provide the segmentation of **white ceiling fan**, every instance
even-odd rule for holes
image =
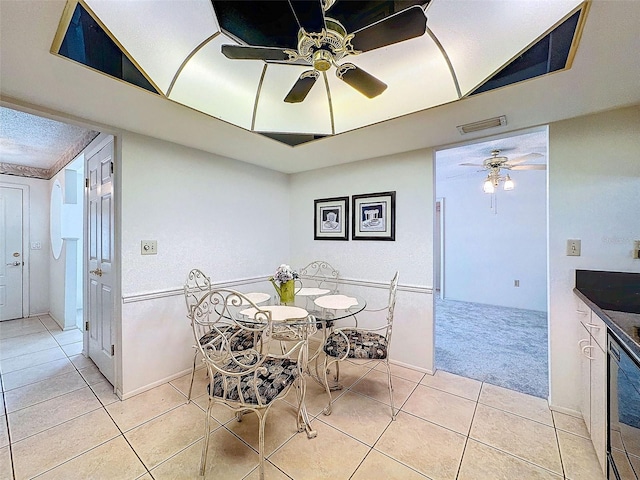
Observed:
[[[491,172],[502,169],[515,170],[546,170],[546,164],[538,164],[524,163],[532,159],[543,157],[544,155],[537,153],[531,153],[509,160],[507,156],[500,156],[501,150],[497,149],[491,150],[491,156],[485,159],[481,164],[473,163],[461,163],[460,166],[469,166],[480,167]]]
[[[461,163],[460,166],[469,166],[480,167],[484,170],[488,171],[487,177],[483,185],[483,191],[486,193],[494,193],[501,181],[504,182],[504,190],[508,191],[514,189],[514,183],[508,174],[505,176],[501,175],[501,170],[546,170],[546,164],[524,163],[535,158],[543,157],[543,155],[538,153],[530,153],[510,160],[505,156],[500,155],[501,151],[498,149],[491,150],[491,156],[483,160],[482,164],[470,163]]]

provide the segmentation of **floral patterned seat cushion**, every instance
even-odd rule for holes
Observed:
[[[238,326],[234,325],[231,325],[220,328],[227,339],[231,339],[230,344],[231,351],[241,351],[255,346],[254,332],[242,329]],[[204,347],[211,344],[214,348],[220,348],[220,332],[213,330],[202,336],[199,340],[200,345]]]
[[[294,360],[278,358],[267,358],[261,367],[255,372],[239,377],[224,376],[220,372],[213,374],[213,381],[207,386],[207,390],[211,396],[211,386],[213,385],[213,397],[223,398],[230,401],[240,401],[240,393],[244,403],[258,405],[258,395],[263,404],[270,404],[286,388],[293,383],[299,374],[298,365]],[[240,372],[241,368],[229,361],[224,370]],[[223,377],[227,378],[227,391],[224,392]]]
[[[328,355],[334,357],[341,358],[345,357],[347,346],[350,348],[346,358],[367,359],[386,359],[388,348],[386,337],[376,333],[349,329],[346,329],[342,331],[350,341],[348,346],[344,338],[340,333],[336,332],[329,335],[324,347],[324,352]]]

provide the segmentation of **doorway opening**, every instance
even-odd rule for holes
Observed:
[[[434,273],[435,367],[439,369],[543,398],[548,397],[547,254],[547,128],[540,128],[520,133],[486,139],[437,151],[435,155],[435,184]]]
[[[64,174],[65,184],[65,204],[67,208],[65,219],[67,234],[65,238],[67,252],[65,268],[65,317],[65,321],[70,327],[73,325],[80,330],[84,330],[83,297],[84,274],[83,257],[85,239],[83,225],[85,212],[84,205],[84,168],[85,156],[83,152],[65,168]]]

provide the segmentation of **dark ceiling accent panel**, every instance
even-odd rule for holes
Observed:
[[[284,0],[264,1],[232,0],[211,0],[220,26],[223,31],[249,45],[297,49],[297,36],[299,27],[294,14],[288,1]]]
[[[325,137],[325,135],[303,134],[274,133],[270,132],[255,132],[264,136],[285,144],[292,146],[292,147]]]
[[[320,32],[325,26],[323,9],[320,0],[288,0],[294,12],[300,27],[304,28],[306,32]]]
[[[515,83],[546,74],[565,68],[576,31],[581,12],[580,9],[546,36],[536,43],[496,74],[490,79],[471,93],[472,95],[503,87]]]
[[[76,7],[58,53],[61,55],[119,79],[138,86],[154,93],[159,93],[148,80],[120,49],[88,12],[78,3]]]
[[[284,0],[262,1],[236,0],[211,0],[221,29],[229,35],[249,45],[286,48],[296,50],[298,41],[298,32],[301,26],[308,32],[319,33],[324,26],[324,16],[338,20],[351,33],[414,5],[428,5],[427,0],[380,1],[339,0],[323,15],[320,0]]]

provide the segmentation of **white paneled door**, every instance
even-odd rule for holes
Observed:
[[[113,140],[87,160],[88,184],[87,200],[88,204],[87,246],[88,250],[88,278],[87,315],[89,326],[89,356],[107,379],[114,385],[114,287],[113,289],[114,277],[112,270],[114,251],[114,229],[113,176]]]
[[[22,209],[23,201],[23,190],[18,188],[0,187],[0,257],[2,261],[0,265],[0,321],[23,318],[23,275],[24,271],[23,250],[23,213]]]

